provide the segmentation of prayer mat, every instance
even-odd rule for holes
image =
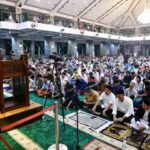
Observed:
[[[95,139],[91,141],[82,148],[81,150],[119,150],[119,149],[112,146],[103,142],[96,139]]]
[[[107,125],[107,127],[113,122],[111,122],[105,119],[99,117],[92,114],[87,113],[82,111],[79,111],[78,114],[78,119],[79,123],[88,127],[93,130],[96,130],[105,125]],[[68,118],[72,120],[77,121],[77,113],[74,113],[70,115],[69,116]]]
[[[149,134],[143,143],[141,147],[142,150],[150,150],[150,136]]]
[[[138,148],[140,148],[141,145],[144,141],[147,136],[148,135],[135,129],[132,129],[131,135],[128,137],[127,138],[127,143]]]
[[[111,125],[106,129],[102,132],[102,133],[118,140],[124,141],[122,140],[127,139],[127,144],[129,144],[135,147],[140,148],[141,145],[145,139],[147,135],[148,134],[145,134],[133,129],[121,124],[115,123],[117,124],[113,124]]]

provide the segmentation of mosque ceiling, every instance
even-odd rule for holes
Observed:
[[[0,3],[2,1],[6,3],[13,4],[14,2],[15,6],[21,2],[24,9],[28,9],[34,11],[38,10],[37,11],[42,13],[46,13],[55,16],[65,17],[66,18],[75,20],[79,18],[83,21],[90,23],[99,25],[103,25],[105,26],[123,29],[130,28],[135,28],[144,27],[146,26],[141,24],[137,21],[138,16],[142,13],[145,7],[148,7],[148,0],[1,0]]]

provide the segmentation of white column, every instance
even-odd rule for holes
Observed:
[[[44,47],[45,55],[47,58],[50,54],[50,44],[49,39],[45,39],[44,42]]]
[[[88,56],[95,57],[94,44],[93,45],[92,41],[87,41],[86,44],[86,55]]]
[[[100,46],[100,56],[106,56],[107,54],[107,45],[103,43],[101,43]]]
[[[110,46],[110,55],[112,56],[116,56],[118,53],[119,46],[113,43],[110,43],[109,48]]]
[[[16,36],[12,36],[11,40],[12,42],[12,52],[13,50],[16,54],[17,53],[23,54],[23,41],[20,37]]]
[[[141,47],[143,48],[141,49],[142,51],[142,55],[145,56],[149,56],[149,47],[145,45]]]
[[[50,44],[50,54],[54,53],[52,52],[57,53],[57,49],[56,42],[55,41],[51,39],[49,42]]]
[[[45,56],[47,57],[54,52],[57,53],[57,47],[55,42],[52,38],[48,37],[45,37],[44,44]]]
[[[138,56],[140,51],[140,46],[138,45],[134,45],[134,56]]]
[[[30,52],[32,57],[36,56],[35,55],[35,45],[34,41],[31,41],[31,47]]]
[[[68,41],[68,54],[69,56],[78,57],[77,44],[77,42],[75,40],[71,39],[69,40]]]

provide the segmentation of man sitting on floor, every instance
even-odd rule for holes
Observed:
[[[42,88],[37,90],[38,97],[39,96],[47,96],[49,92],[48,93],[49,87],[49,85],[48,80],[46,75],[44,78],[44,79],[43,83]]]
[[[80,105],[86,108],[91,109],[99,100],[99,93],[91,88],[92,87],[87,87],[85,90],[85,94],[84,101],[79,103],[82,103]]]
[[[117,92],[121,90],[123,90],[123,86],[120,84],[120,80],[116,79],[113,81],[112,90],[112,92],[116,95]]]
[[[112,92],[112,87],[107,85],[107,87],[106,87],[104,92],[101,94],[99,99],[92,109],[92,112],[96,114],[101,114],[105,117],[108,117],[113,118],[110,116],[112,113],[112,108],[115,100],[115,96]],[[101,105],[99,105],[101,101],[102,101]]]
[[[147,130],[149,130],[150,128],[150,97],[146,96],[145,96],[142,98],[143,102],[142,106],[136,111],[135,116],[135,121],[137,128],[138,129],[142,131],[146,129]]]
[[[76,93],[74,88],[72,84],[68,83],[67,82],[65,89],[65,98],[63,100],[63,104],[61,105],[66,106],[66,108],[68,111],[70,107],[75,108],[79,107],[79,99],[77,93]]]
[[[127,97],[130,97],[133,101],[136,97],[137,98],[138,93],[135,87],[135,81],[132,80],[130,83],[130,84],[129,88],[125,89],[125,92],[124,92]]]
[[[134,114],[133,103],[133,101],[128,97],[124,95],[124,91],[122,90],[120,90],[116,95],[117,99],[116,97],[113,108],[113,120],[116,122],[124,122],[129,123],[131,120]]]
[[[75,84],[76,88],[76,92],[79,94],[83,94],[85,88],[87,87],[87,83],[83,80],[79,74],[75,76],[78,77],[76,79],[76,83]]]

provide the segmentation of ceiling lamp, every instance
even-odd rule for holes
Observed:
[[[149,5],[149,0],[147,0],[147,5],[145,6],[147,6],[144,10],[138,17],[137,19],[140,23],[145,24],[149,24],[150,22],[150,8],[148,7]]]
[[[149,24],[150,22],[150,9],[148,8],[144,9],[144,11],[142,12],[143,13],[139,15],[137,20],[141,23],[144,24]]]

